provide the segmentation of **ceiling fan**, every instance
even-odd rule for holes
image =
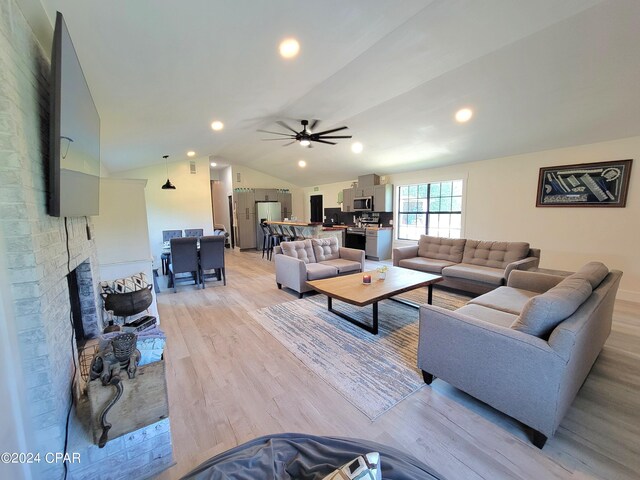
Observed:
[[[351,134],[338,136],[329,134],[349,128],[346,126],[340,127],[320,132],[313,132],[320,122],[319,120],[313,120],[310,126],[308,120],[301,120],[302,130],[298,132],[282,121],[275,122],[293,133],[288,133],[274,132],[263,130],[257,130],[257,131],[270,134],[281,135],[283,138],[275,138],[263,139],[264,141],[283,140],[292,140],[282,146],[287,146],[297,142],[302,146],[312,148],[311,142],[316,142],[334,145],[337,143],[326,139],[335,139],[352,138]]]

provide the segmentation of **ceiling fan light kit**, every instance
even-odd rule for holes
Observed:
[[[262,130],[258,130],[259,132],[282,136],[279,138],[274,138],[262,139],[266,141],[281,140],[286,140],[289,142],[282,146],[287,146],[297,142],[304,147],[311,148],[313,142],[335,145],[338,143],[330,140],[339,139],[347,139],[353,137],[350,135],[328,135],[336,132],[347,129],[347,126],[340,127],[320,132],[314,132],[314,129],[319,125],[319,120],[313,120],[309,127],[309,120],[301,120],[302,130],[297,131],[282,121],[275,122],[280,126],[290,131],[292,133],[285,133]]]

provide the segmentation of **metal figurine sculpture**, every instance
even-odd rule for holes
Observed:
[[[104,349],[99,351],[94,357],[91,366],[90,377],[91,381],[99,378],[104,386],[111,385],[116,386],[116,394],[104,409],[100,416],[100,420],[103,430],[98,444],[101,449],[108,441],[108,432],[112,425],[106,420],[106,416],[109,411],[121,397],[123,392],[123,386],[120,375],[121,369],[125,368],[130,379],[135,377],[138,363],[141,355],[139,351],[136,347],[137,336],[132,333],[125,333],[117,336],[110,341]]]

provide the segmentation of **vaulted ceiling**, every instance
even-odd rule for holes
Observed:
[[[59,9],[64,15],[102,121],[102,161],[111,172],[163,163],[162,155],[169,154],[172,161],[185,161],[188,149],[221,162],[242,164],[303,186],[346,180],[371,172],[385,174],[607,140],[640,134],[640,55],[636,54],[640,39],[640,2],[633,0],[459,0],[325,0],[316,2],[239,0],[113,0],[41,0],[51,20]],[[346,125],[348,134],[365,146],[361,155],[352,153],[350,139],[309,149],[270,141],[256,129],[283,131],[274,121],[283,120],[294,126],[299,119],[321,119],[323,129]],[[278,43],[286,37],[296,37],[302,46],[298,58],[284,61],[278,54]],[[467,124],[458,124],[452,116],[460,107],[472,107],[475,116]],[[224,130],[214,133],[209,125],[215,119],[225,122]],[[308,166],[302,170],[296,163],[303,158]]]

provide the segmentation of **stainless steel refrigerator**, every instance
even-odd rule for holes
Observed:
[[[256,250],[262,250],[263,246],[264,236],[260,223],[264,218],[268,221],[282,221],[281,210],[282,207],[280,202],[256,202],[256,211],[255,218],[257,223],[256,226]]]

